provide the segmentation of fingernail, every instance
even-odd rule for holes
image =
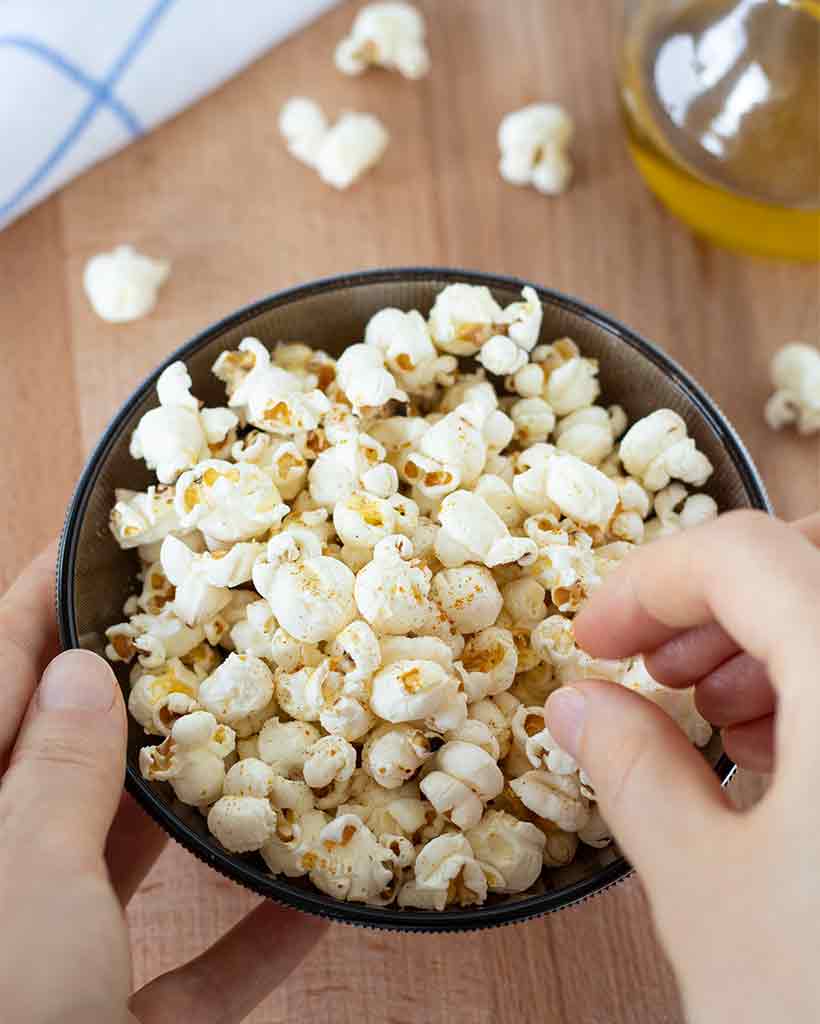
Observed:
[[[546,706],[546,717],[549,730],[564,750],[572,756],[576,758],[587,709],[587,699],[582,692],[572,687],[562,686],[549,696]]]
[[[42,710],[72,710],[105,711],[112,707],[115,697],[116,679],[111,669],[102,658],[89,651],[71,650],[62,653],[50,662],[43,675],[38,691],[38,704]]]

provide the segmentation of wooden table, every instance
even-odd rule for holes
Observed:
[[[6,437],[5,485],[0,496],[5,533],[0,572],[3,586],[58,529],[81,464],[107,421],[143,374],[192,333],[236,307],[282,287],[336,272],[375,266],[432,263],[466,266],[520,275],[585,298],[621,318],[666,348],[706,385],[749,444],[781,516],[796,517],[817,508],[820,491],[819,443],[770,433],[762,421],[769,355],[786,340],[820,338],[817,268],[761,262],[717,250],[693,238],[649,197],[627,157],[618,120],[610,60],[615,31],[600,0],[425,1],[434,71],[420,84],[377,72],[358,79],[342,78],[331,66],[331,49],[352,21],[355,5],[345,3],[191,110],[76,181],[0,234],[0,348],[6,361],[0,385],[0,436]],[[248,1020],[258,1024],[297,1020],[405,1024],[518,1024],[522,1021],[586,1024],[668,1024],[682,1020],[671,973],[653,938],[645,898],[632,880],[581,908],[510,929],[456,937],[408,937],[334,927],[298,973]],[[204,948],[256,900],[172,845],[129,906],[137,984]],[[374,111],[389,125],[393,139],[382,164],[350,192],[336,194],[286,154],[276,132],[280,103],[293,94],[313,95],[333,114],[344,108]],[[502,183],[497,173],[496,127],[503,113],[537,99],[559,100],[572,110],[577,126],[575,185],[556,201]],[[95,318],[81,289],[85,260],[121,241],[173,261],[173,272],[154,314],[135,325],[111,326]]]

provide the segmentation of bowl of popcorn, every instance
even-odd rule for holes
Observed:
[[[69,509],[59,558],[58,605],[63,642],[105,654],[118,673],[130,711],[126,787],[167,832],[205,862],[250,889],[299,909],[352,923],[403,930],[461,930],[514,922],[573,904],[623,879],[629,871],[597,809],[593,785],[545,728],[544,701],[555,688],[583,676],[602,677],[635,690],[665,709],[726,782],[733,768],[689,692],[662,689],[639,659],[595,661],[575,645],[572,620],[579,608],[636,546],[700,523],[731,507],[768,507],[764,488],[741,442],[712,400],[663,353],[609,317],[568,297],[515,280],[472,272],[419,268],[368,272],[311,283],[270,297],[219,322],[182,347],[138,387],[111,423],[87,464]]]

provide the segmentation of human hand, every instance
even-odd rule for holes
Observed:
[[[199,1024],[226,1024],[240,1020],[298,965],[324,931],[323,922],[265,901],[198,958],[150,982],[130,999],[130,952],[123,909],[163,848],[164,835],[122,791],[126,740],[125,708],[115,677],[106,662],[87,650],[58,654],[53,595],[55,548],[51,546],[0,600],[0,647],[5,657],[0,723],[0,901],[4,916],[0,976],[3,1020],[40,1024],[195,1021]]]
[[[820,808],[816,788],[820,775],[820,565],[820,516],[790,527],[760,513],[738,512],[636,552],[575,618],[576,641],[594,656],[612,659],[648,651],[647,668],[664,683],[680,686],[696,682],[700,712],[724,725],[724,742],[734,758],[758,768],[777,766],[772,786],[759,804],[746,814],[734,811],[709,766],[662,710],[625,688],[605,682],[584,681],[558,690],[547,701],[547,719],[552,734],[589,774],[604,817],[644,881],[661,938],[677,972],[686,1008],[692,1022],[806,1022],[820,1020],[820,995],[815,962],[820,942]]]

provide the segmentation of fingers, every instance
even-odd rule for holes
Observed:
[[[561,746],[575,756],[591,779],[601,811],[629,858],[644,877],[652,893],[660,892],[669,880],[689,874],[692,862],[703,858],[709,846],[704,844],[704,836],[714,836],[727,820],[727,801],[713,772],[671,719],[650,701],[616,684],[587,681],[553,691],[546,704],[547,725]]]
[[[723,746],[730,758],[743,768],[754,772],[769,773],[774,770],[775,746],[775,727],[773,715],[768,715],[754,721],[731,726],[722,731]]]
[[[145,878],[167,843],[167,836],[135,802],[128,794],[123,792],[106,842],[105,857],[111,883],[122,905],[126,906]]]
[[[775,709],[775,693],[765,668],[760,662],[745,654],[738,654],[721,665],[702,680],[696,687],[695,698],[697,709],[708,721],[717,726],[726,726],[750,722],[773,713]]]
[[[249,914],[215,944],[194,960],[152,981],[132,997],[129,1009],[142,1024],[164,1024],[169,1021],[196,1020],[197,1024],[232,1024],[240,1021],[291,973],[322,936],[326,928],[325,922],[266,901]]]
[[[58,857],[60,864],[100,864],[106,836],[119,801],[124,771],[126,729],[124,705],[114,674],[104,660],[89,651],[71,650],[60,655],[49,664],[31,701],[11,755],[9,766],[0,788],[0,840],[13,836],[18,856]]]
[[[594,656],[616,658],[642,651],[654,651],[681,630],[717,621],[742,647],[768,667],[773,683],[793,692],[795,700],[815,687],[815,667],[820,659],[820,633],[815,622],[820,599],[820,553],[801,532],[758,512],[733,512],[719,518],[716,522],[661,541],[636,552],[574,619],[577,641]]]
[[[3,698],[0,704],[0,772],[4,765],[31,696],[47,660],[56,653],[58,647],[54,597],[56,550],[57,544],[55,540],[25,571],[0,600],[0,648],[3,652]]]
[[[739,650],[737,643],[715,622],[676,634],[646,657],[646,666],[653,678],[669,687],[688,687],[709,674]]]

